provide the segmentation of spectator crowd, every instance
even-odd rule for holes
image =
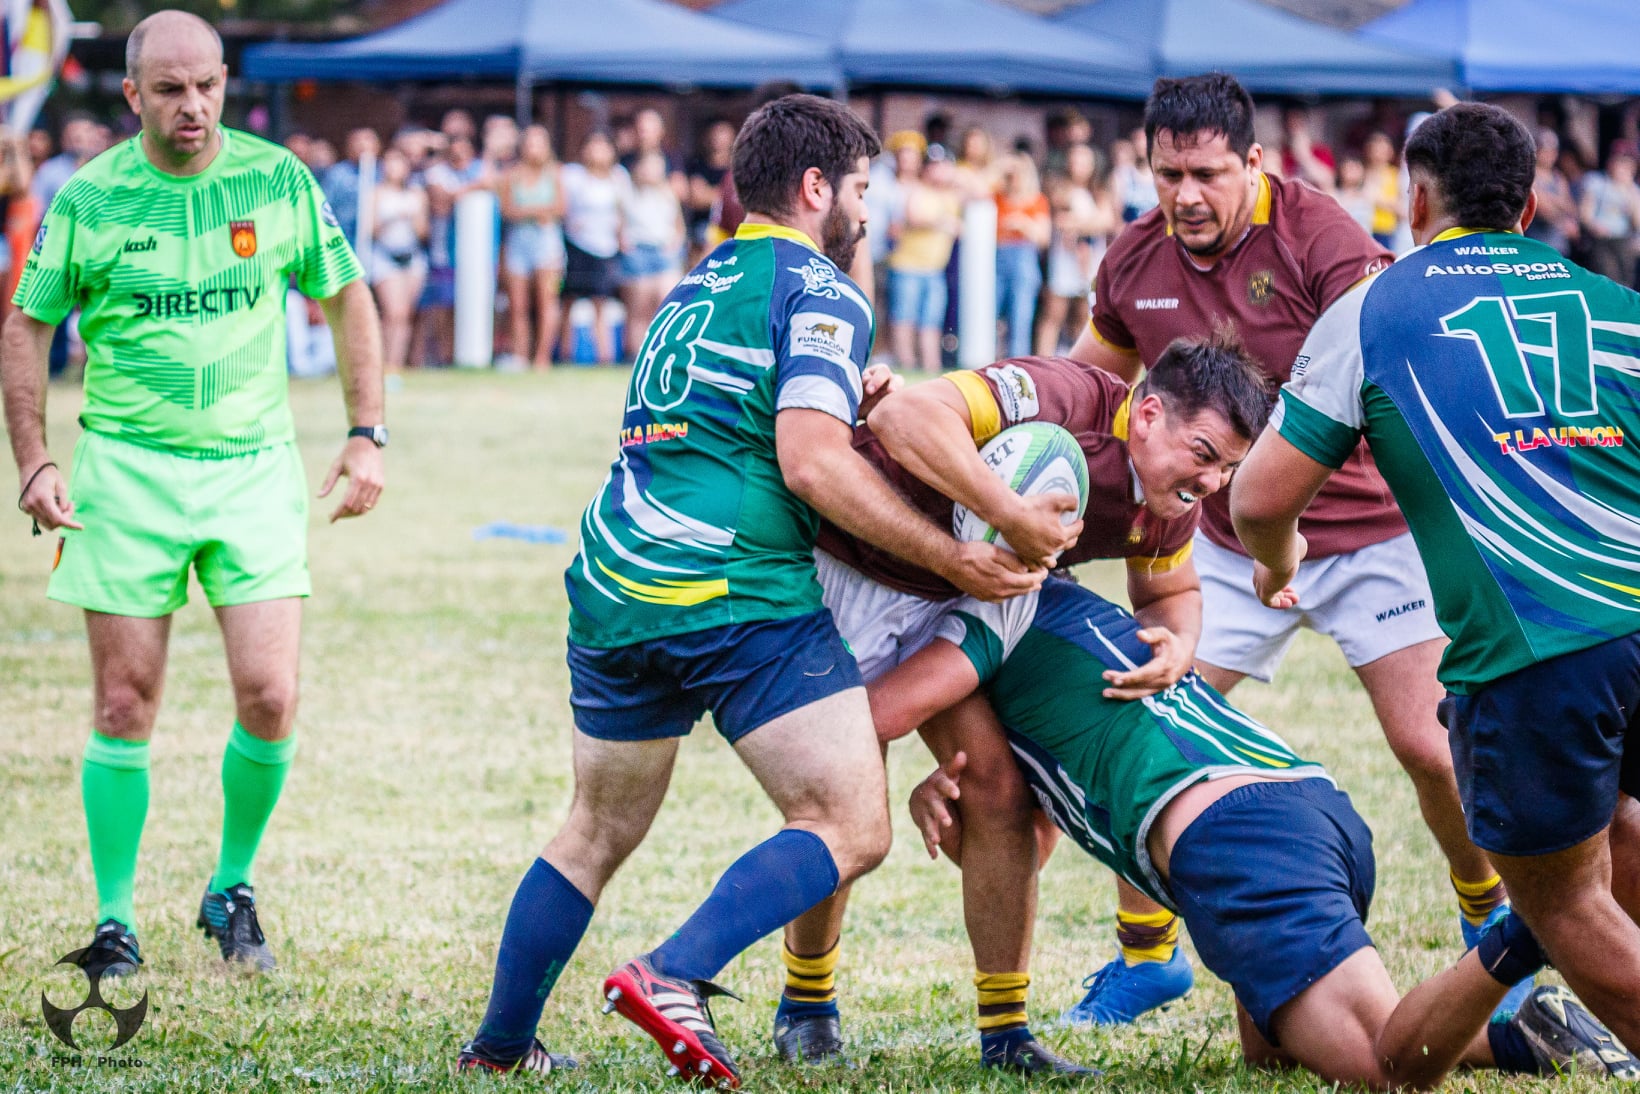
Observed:
[[[661,300],[683,271],[734,230],[742,216],[729,171],[735,124],[719,117],[702,126],[694,155],[682,158],[658,110],[647,108],[588,134],[565,160],[545,127],[450,109],[435,129],[411,125],[384,141],[374,128],[353,129],[339,151],[331,141],[296,131],[284,143],[314,172],[348,238],[361,248],[382,318],[388,374],[450,363],[454,354],[455,204],[473,190],[495,194],[498,367],[542,370],[563,361],[630,362]],[[1021,135],[1004,148],[982,127],[954,133],[945,113],[930,114],[922,129],[891,132],[871,169],[869,234],[880,327],[876,353],[904,370],[932,372],[954,364],[964,211],[976,202],[994,203],[996,215],[996,295],[999,355],[1055,354],[1070,346],[1087,321],[1094,273],[1115,233],[1158,203],[1141,129],[1099,146],[1087,119],[1072,109],[1049,113],[1039,139]],[[1548,127],[1538,130],[1537,217],[1528,232],[1585,266],[1632,288],[1640,283],[1640,151],[1630,139],[1613,140],[1598,166]],[[1349,127],[1337,149],[1319,138],[1309,109],[1284,109],[1278,147],[1266,148],[1265,167],[1329,193],[1380,242],[1401,253],[1411,246],[1405,223],[1406,176],[1398,152],[1412,125],[1386,107]],[[108,147],[116,136],[109,127],[79,114],[65,119],[55,140],[45,128],[23,136],[0,131],[0,222],[8,242],[0,251],[10,293],[46,206],[77,168]],[[322,318],[312,304],[292,309],[292,371],[324,370],[330,353]],[[70,321],[52,346],[54,374],[80,352]]]

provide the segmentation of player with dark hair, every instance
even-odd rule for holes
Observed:
[[[702,906],[658,947],[613,971],[603,985],[609,1005],[655,1038],[675,1070],[689,1078],[738,1086],[738,1072],[703,1006],[714,976],[740,951],[881,861],[890,840],[883,769],[858,671],[821,601],[812,552],[820,514],[988,599],[1035,589],[1044,574],[993,546],[961,543],[907,506],[850,445],[868,383],[861,373],[872,339],[873,309],[842,270],[864,232],[868,158],[879,149],[874,133],[842,104],[797,94],[767,104],[748,119],[733,150],[748,215],[738,230],[678,283],[651,324],[632,371],[617,459],[582,519],[580,548],[567,573],[575,789],[569,817],[521,881],[506,919],[488,1008],[476,1036],[459,1054],[460,1069],[547,1071],[567,1064],[534,1039],[545,1000],[581,940],[603,888],[646,834],[664,798],[680,740],[706,710],[781,812],[786,826],[732,863]]]
[[[1161,205],[1123,231],[1100,264],[1091,322],[1071,354],[1131,380],[1173,340],[1231,320],[1272,379],[1282,383],[1317,316],[1360,280],[1392,259],[1330,196],[1264,171],[1264,151],[1254,140],[1252,98],[1232,76],[1213,74],[1158,80],[1145,108],[1144,125]],[[1300,626],[1333,637],[1363,683],[1391,749],[1412,780],[1425,821],[1442,849],[1458,897],[1461,933],[1469,946],[1505,901],[1505,889],[1486,857],[1465,836],[1461,806],[1436,708],[1441,694],[1434,672],[1444,643],[1432,611],[1427,579],[1404,521],[1363,445],[1328,481],[1303,521],[1313,555],[1297,578],[1302,607],[1272,612],[1252,594],[1252,566],[1230,528],[1227,498],[1239,485],[1206,502],[1195,556],[1202,583],[1204,622],[1196,665],[1210,683],[1226,694],[1246,676],[1269,682]],[[1071,1023],[1119,1024],[1187,992],[1193,975],[1177,944],[1177,918],[1120,885],[1116,958],[1085,980],[1086,998],[1064,1016]]]
[[[1135,699],[1171,686],[1189,669],[1201,623],[1199,584],[1190,560],[1200,498],[1222,488],[1269,413],[1265,377],[1227,330],[1211,338],[1171,345],[1142,383],[1132,390],[1106,371],[1061,358],[1018,358],[900,391],[882,401],[856,438],[856,447],[913,505],[936,522],[950,527],[955,501],[966,505],[1030,558],[1052,554],[1061,548],[1060,515],[1070,496],[1022,498],[1004,487],[978,450],[1005,428],[1025,422],[1051,422],[1072,431],[1089,464],[1089,499],[1078,539],[1057,559],[1063,567],[1096,558],[1126,558],[1129,596],[1153,651],[1146,663],[1111,674],[1110,694]],[[965,751],[975,775],[972,868],[964,876],[965,917],[974,951],[982,1060],[986,1065],[1028,1071],[1080,1072],[1039,1044],[1028,1026],[1029,958],[1036,880],[1032,808],[1007,746],[979,698],[977,715],[961,709],[924,724],[923,738],[941,760]],[[869,683],[920,648],[959,592],[946,581],[829,525],[823,526],[816,555],[826,602]],[[789,925],[783,955],[788,977],[775,1022],[775,1045],[787,1060],[821,1061],[842,1052],[836,977],[846,893],[842,891]]]
[[[1307,550],[1297,514],[1364,437],[1403,508],[1429,568],[1438,618],[1451,640],[1440,667],[1449,695],[1442,707],[1472,839],[1491,853],[1519,909],[1568,983],[1627,1045],[1640,1044],[1640,781],[1640,763],[1627,750],[1640,707],[1640,521],[1636,521],[1640,467],[1632,440],[1640,434],[1640,297],[1520,234],[1535,212],[1533,144],[1523,125],[1497,106],[1461,102],[1425,120],[1408,142],[1410,226],[1420,248],[1335,304],[1318,322],[1281,397],[1274,424],[1249,461],[1232,507],[1238,531],[1257,563],[1258,595],[1277,605]]]
[[[1511,984],[1541,969],[1545,957],[1524,921],[1506,910],[1474,951],[1401,998],[1365,929],[1376,873],[1371,833],[1325,769],[1296,755],[1280,737],[1232,707],[1196,674],[1144,701],[1118,701],[1102,695],[1107,673],[1131,667],[1148,654],[1136,619],[1086,589],[1056,578],[1037,592],[993,606],[963,600],[940,622],[936,640],[869,688],[874,719],[885,738],[900,735],[983,685],[1037,801],[1076,844],[1185,920],[1202,961],[1234,989],[1244,1057],[1257,1066],[1305,1066],[1326,1081],[1383,1088],[1433,1086],[1459,1064],[1527,1074],[1554,1074],[1571,1066],[1627,1079],[1640,1078],[1640,1065],[1561,987],[1540,987],[1508,1021],[1486,1021]],[[912,811],[932,855],[942,846],[967,870],[975,863],[967,832],[977,813],[961,784],[964,757],[958,755],[929,777],[912,795]],[[965,806],[959,822],[947,809],[960,794]]]
[[[309,170],[286,149],[220,124],[227,74],[217,31],[193,13],[160,10],[137,24],[127,42],[126,99],[142,130],[80,168],[54,197],[22,273],[0,358],[7,427],[22,486],[18,505],[42,528],[62,531],[47,596],[85,609],[95,707],[80,774],[100,922],[82,963],[121,976],[140,965],[133,890],[149,802],[150,746],[163,690],[172,614],[187,602],[190,571],[196,574],[222,631],[237,715],[220,765],[224,808],[220,848],[195,920],[227,960],[265,971],[276,965],[257,912],[252,868],[294,758],[302,600],[309,595],[306,485],[288,400],[285,303],[288,284],[318,301],[334,334],[350,430],[319,496],[346,475],[349,489],[330,519],[357,517],[373,507],[383,487],[384,410],[378,318],[361,269]],[[77,307],[88,356],[71,481],[65,482],[46,445],[47,352],[56,326]]]

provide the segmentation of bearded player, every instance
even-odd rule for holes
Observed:
[[[732,864],[694,914],[658,946],[613,970],[603,985],[608,1006],[654,1037],[678,1075],[736,1086],[740,1072],[711,1024],[704,1000],[719,990],[710,981],[737,953],[881,861],[890,840],[882,763],[857,669],[821,600],[812,553],[820,513],[990,599],[1033,589],[1044,575],[994,547],[960,543],[912,509],[851,448],[874,321],[870,306],[844,272],[864,231],[868,159],[880,149],[875,134],[842,104],[796,94],[767,103],[747,120],[734,147],[734,173],[748,219],[669,293],[649,329],[631,378],[617,459],[583,517],[580,549],[568,572],[575,789],[569,817],[518,885],[502,934],[489,1007],[457,1065],[464,1070],[545,1071],[568,1064],[534,1037],[548,995],[581,940],[605,885],[646,834],[663,800],[680,740],[706,711],[783,815],[784,826]]]

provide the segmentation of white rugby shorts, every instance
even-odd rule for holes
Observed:
[[[819,548],[814,553],[825,606],[831,611],[837,629],[854,654],[862,677],[867,684],[880,677],[929,643],[935,636],[938,622],[958,599],[928,600],[884,586],[850,567]]]
[[[1389,654],[1444,635],[1436,622],[1431,589],[1411,533],[1344,554],[1303,561],[1292,584],[1299,598],[1297,607],[1282,612],[1262,605],[1252,589],[1253,560],[1215,544],[1198,531],[1193,554],[1203,593],[1203,633],[1196,652],[1198,660],[1269,683],[1300,627],[1307,627],[1336,640],[1351,668],[1363,666]]]

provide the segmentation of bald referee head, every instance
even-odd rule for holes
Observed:
[[[126,51],[126,76],[121,85],[128,104],[141,120],[144,147],[155,164],[174,174],[189,175],[203,169],[220,145],[217,129],[222,110],[227,72],[220,37],[211,25],[194,14],[166,9],[141,20],[129,36]]]

